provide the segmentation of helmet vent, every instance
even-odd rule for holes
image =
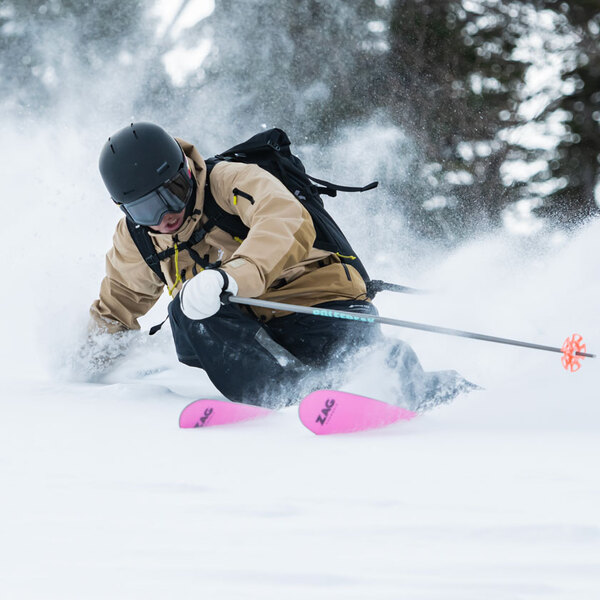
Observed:
[[[156,169],[157,174],[161,174],[169,168],[169,166],[168,162],[164,162],[161,166]]]
[[[116,152],[112,144],[110,144],[110,147],[114,155],[115,153],[116,155]]]

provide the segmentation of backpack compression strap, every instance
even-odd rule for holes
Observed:
[[[323,187],[317,188],[318,193],[327,195],[333,197],[337,196],[337,191],[348,192],[364,192],[375,188],[379,185],[377,181],[372,182],[366,186],[360,187],[344,186],[316,178],[307,174],[306,176],[313,182],[318,184]]]

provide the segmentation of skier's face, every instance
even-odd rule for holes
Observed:
[[[185,217],[185,209],[177,213],[171,212],[165,214],[158,225],[150,227],[153,231],[164,234],[171,234],[176,232],[182,225]]]

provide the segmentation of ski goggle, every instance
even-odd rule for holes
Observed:
[[[124,204],[118,203],[119,207],[137,224],[145,226],[154,226],[159,225],[164,215],[170,212],[180,212],[185,208],[194,188],[192,174],[185,162],[174,177],[145,195],[134,201]]]

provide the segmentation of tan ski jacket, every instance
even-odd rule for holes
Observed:
[[[210,187],[216,203],[227,212],[238,215],[250,231],[245,240],[237,239],[215,226],[193,250],[211,262],[222,261],[222,268],[235,279],[239,287],[238,295],[242,296],[309,306],[334,300],[367,299],[365,284],[357,270],[341,262],[335,254],[313,248],[315,230],[309,213],[278,179],[256,165],[220,162],[211,170]],[[92,326],[112,333],[130,329],[140,329],[138,318],[146,314],[161,296],[165,286],[145,262],[131,237],[124,218],[117,224],[112,247],[106,255],[106,275],[101,284],[99,297],[91,306]],[[185,241],[209,219],[203,213],[206,164],[193,144],[178,140],[188,158],[197,184],[195,209],[175,234],[149,233],[158,252],[174,247],[174,243]],[[160,264],[171,295],[176,296],[184,282],[202,269],[185,249]],[[251,309],[255,315],[265,321],[288,313],[263,309]],[[253,198],[253,202],[233,192],[234,188]]]

